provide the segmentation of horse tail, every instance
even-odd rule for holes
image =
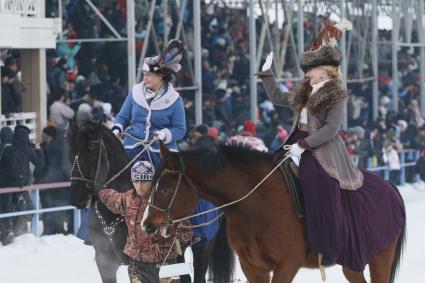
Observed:
[[[400,234],[398,238],[395,250],[395,257],[394,257],[391,269],[390,279],[390,283],[393,283],[394,281],[400,265],[401,258],[403,254],[405,246],[406,236],[406,217]],[[404,213],[406,216],[406,212],[404,202],[402,197],[397,187],[391,182],[389,182],[399,196],[403,206]]]
[[[209,271],[209,277],[212,278],[214,283],[227,283],[232,281],[234,272],[234,268],[235,258],[234,253],[230,247],[228,242],[227,235],[227,220],[223,217],[220,224],[220,227],[214,240],[213,247],[210,260]]]

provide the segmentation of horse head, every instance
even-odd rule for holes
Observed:
[[[144,230],[149,233],[154,233],[159,229],[162,235],[166,237],[169,236],[171,231],[174,230],[177,224],[174,220],[191,214],[195,208],[198,198],[198,191],[195,185],[187,173],[192,168],[187,168],[188,164],[185,163],[184,156],[180,153],[170,151],[162,142],[160,147],[161,151],[162,161],[154,177],[152,184],[152,189],[149,201],[148,207],[145,212],[141,225]]]
[[[112,175],[125,166],[128,160],[120,142],[109,129],[104,126],[100,120],[98,123],[87,121],[78,127],[72,122],[69,136],[70,143],[72,164],[71,175],[71,204],[79,208],[85,208],[91,206],[93,199],[95,187],[104,185]],[[127,177],[130,183],[129,171],[122,175]]]

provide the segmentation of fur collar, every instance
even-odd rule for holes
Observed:
[[[144,85],[142,81],[141,83],[137,84],[133,87],[132,92],[133,98],[136,103],[142,107],[148,110],[162,110],[167,108],[171,106],[179,97],[178,93],[173,87],[171,83],[168,84],[168,89],[166,93],[162,95],[159,99],[155,100],[149,106],[146,100],[144,92]]]
[[[289,101],[292,107],[295,112],[300,112],[303,107],[306,106],[310,114],[315,115],[322,112],[327,110],[331,106],[337,102],[344,99],[348,98],[348,94],[342,85],[341,80],[337,79],[333,79],[327,82],[315,93],[311,94],[312,88],[308,80],[304,79],[293,91]]]

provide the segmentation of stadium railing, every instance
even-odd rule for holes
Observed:
[[[38,184],[27,186],[20,188],[16,187],[4,188],[0,188],[0,194],[11,193],[21,193],[27,191],[30,193],[34,208],[33,210],[11,212],[0,214],[0,219],[4,218],[21,216],[22,215],[33,215],[32,218],[31,232],[36,236],[40,236],[40,214],[44,213],[48,213],[60,211],[64,211],[73,210],[74,217],[73,218],[73,230],[74,234],[76,234],[81,224],[81,210],[71,205],[45,208],[41,208],[40,203],[40,191],[45,190],[65,188],[70,188],[70,182],[62,182],[60,183],[56,183]]]
[[[416,162],[419,157],[419,150],[407,149],[399,152],[400,168],[400,176],[399,185],[404,185],[406,182],[406,168],[413,167],[416,165]],[[382,173],[385,180],[389,180],[390,170],[388,165],[372,167],[372,163],[371,158],[368,158],[367,163],[367,170],[372,171],[376,173]],[[419,177],[416,173],[415,177],[415,181],[419,181]]]

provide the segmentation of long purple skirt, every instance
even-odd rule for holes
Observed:
[[[405,222],[405,212],[402,199],[391,185],[370,171],[364,171],[364,185],[355,191],[341,189],[337,180],[329,176],[310,151],[305,151],[302,155],[299,168],[305,208],[306,242],[311,250],[322,253],[328,259],[341,265],[349,267],[354,271],[363,271],[367,263],[379,252],[397,238]],[[286,144],[292,144],[307,136],[307,132],[297,131],[290,138]]]

